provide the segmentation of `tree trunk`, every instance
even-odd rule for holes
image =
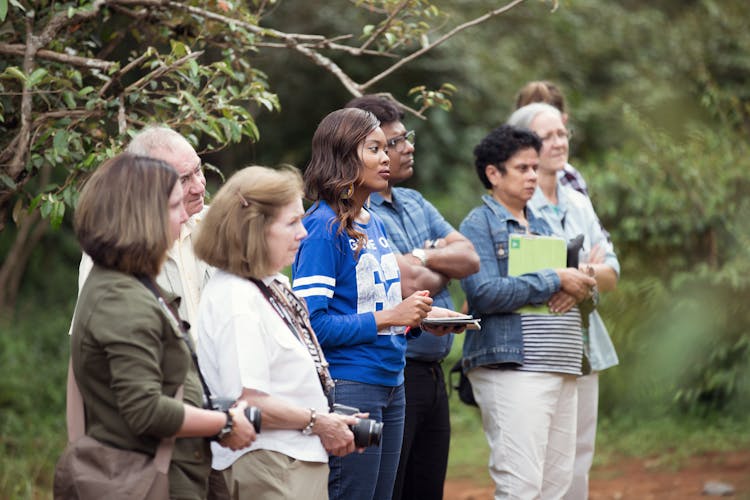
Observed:
[[[9,251],[0,268],[0,315],[9,314],[15,306],[22,278],[24,274],[30,257],[49,226],[49,219],[41,219],[40,212],[36,211],[31,214],[23,213],[18,222],[18,232]]]
[[[44,235],[49,225],[49,219],[43,219],[38,209],[30,214],[26,210],[21,211],[17,221],[17,234],[0,268],[0,317],[10,316],[15,306],[22,279],[26,269],[30,256]],[[51,169],[48,165],[40,170],[39,179],[42,186],[48,184],[51,176]]]

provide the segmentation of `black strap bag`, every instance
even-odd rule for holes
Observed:
[[[459,359],[450,370],[450,379],[451,387],[458,392],[459,398],[465,404],[472,406],[478,406],[473,394],[473,390],[469,379],[464,373],[462,369],[462,359]],[[458,374],[458,381],[456,384],[454,374]]]

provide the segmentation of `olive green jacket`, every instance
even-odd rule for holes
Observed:
[[[152,292],[133,276],[95,265],[79,295],[72,327],[71,352],[73,369],[85,405],[86,435],[119,448],[138,451],[153,455],[161,439],[176,434],[184,419],[184,404],[173,397],[180,384],[184,384],[184,402],[193,406],[202,407],[201,386],[184,340],[174,319],[157,300]],[[170,468],[170,493],[173,498],[204,498],[210,466],[210,449],[206,438],[180,438],[176,442]],[[163,294],[168,301],[176,299]]]

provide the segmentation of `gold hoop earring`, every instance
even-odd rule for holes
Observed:
[[[340,197],[344,200],[349,199],[353,196],[354,192],[354,185],[353,183],[348,186],[348,187],[346,191],[341,193]]]

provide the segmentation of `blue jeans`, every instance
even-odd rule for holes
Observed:
[[[380,446],[369,446],[362,454],[355,452],[343,457],[329,457],[330,472],[328,486],[330,500],[391,500],[398,465],[404,425],[405,401],[404,386],[391,387],[368,384],[346,380],[336,380],[333,395],[333,402],[358,408],[363,412],[369,412],[369,418],[384,423]]]

